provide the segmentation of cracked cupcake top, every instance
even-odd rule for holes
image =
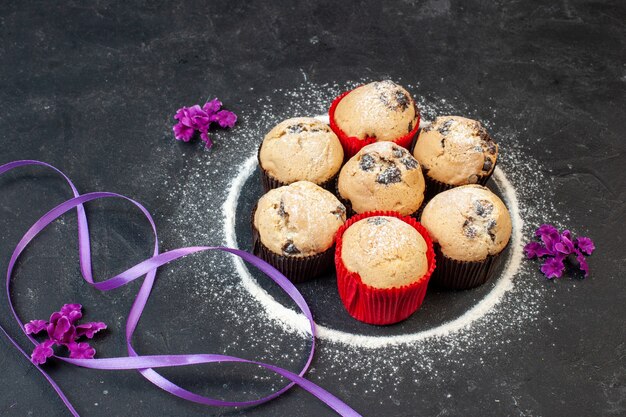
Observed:
[[[421,223],[429,232],[433,241],[440,245],[442,253],[452,259],[460,261],[482,261],[489,255],[499,254],[505,247],[510,239],[512,228],[510,214],[501,199],[485,187],[477,185],[468,185],[451,189],[438,194],[425,206],[421,218]]]
[[[414,156],[422,165],[427,176],[435,180],[452,185],[462,185],[476,183],[480,178],[491,174],[495,166],[498,153],[498,147],[480,122],[457,116],[444,116],[436,118],[432,124],[421,130],[414,149]]]
[[[399,287],[413,283],[423,276],[428,271],[427,250],[427,245],[424,239],[417,230],[410,225],[395,217],[384,216],[366,217],[347,228],[342,237],[341,259],[348,271],[358,273],[364,283],[376,288],[386,288]]]
[[[254,216],[254,227],[258,230],[261,241],[269,250],[280,255],[304,257],[322,253],[333,246],[335,233],[342,226],[346,219],[346,209],[333,194],[308,181],[299,181],[288,185],[271,190],[260,198]]]
[[[418,162],[407,150],[390,142],[377,142],[364,147],[344,165],[340,173],[338,181],[338,190],[341,198],[349,202],[356,213],[362,213],[368,211],[383,210],[396,211],[403,215],[409,215],[418,210],[424,198],[424,178]]]
[[[259,157],[261,168],[279,181],[288,184],[296,181],[305,180],[318,184],[322,184],[332,178],[339,170],[343,161],[344,155],[342,147],[337,137],[328,125],[315,118],[289,118],[274,127],[265,137],[261,146]]]
[[[375,82],[358,87],[343,97],[336,107],[334,118],[339,128],[348,135],[363,139],[367,137],[375,138],[379,141],[392,141],[401,137],[412,131],[417,121],[417,109],[414,101],[410,94],[402,87],[391,81],[385,81]]]

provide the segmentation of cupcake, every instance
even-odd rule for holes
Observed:
[[[402,215],[416,215],[424,199],[425,185],[424,178],[419,164],[406,149],[391,142],[376,142],[363,148],[345,164],[339,175],[337,186],[337,195],[348,208],[349,214],[380,210],[398,212]]]
[[[409,148],[419,126],[419,111],[411,95],[402,87],[391,81],[381,81],[364,85],[343,94],[334,100],[329,111],[330,126],[340,140],[347,158],[353,156],[364,146],[379,141],[387,141],[394,142],[403,147]]]
[[[421,130],[413,152],[415,157],[423,167],[428,191],[427,196],[427,201],[438,193],[457,186],[471,184],[478,184],[485,185],[492,174],[497,161],[498,147],[480,122],[457,116],[443,116],[436,118],[434,122]]]
[[[275,126],[265,137],[259,149],[258,157],[263,186],[266,191],[298,181],[309,181],[325,188],[333,188],[335,179],[343,163],[344,155],[342,147],[337,137],[328,125],[314,118],[293,118],[284,121]]]
[[[510,214],[501,199],[485,187],[478,185],[466,185],[442,192],[434,197],[424,208],[421,219],[422,224],[428,231],[433,241],[437,258],[437,269],[433,275],[433,283],[452,289],[464,289],[478,286],[489,280],[495,271],[496,260],[509,242],[512,230]]]
[[[393,212],[372,212],[358,215],[350,219],[338,232],[335,259],[339,294],[345,307],[350,315],[363,322],[380,325],[396,323],[407,318],[419,308],[424,298],[430,277],[435,267],[435,260],[431,240],[425,229],[411,217],[405,217]]]
[[[334,238],[336,232],[346,221],[346,209],[333,194],[310,182],[299,181],[288,185],[271,190],[260,198],[253,214],[253,253],[278,269],[293,282],[300,282],[315,277],[332,265]]]

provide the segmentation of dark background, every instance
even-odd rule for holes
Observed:
[[[42,159],[64,170],[82,190],[109,190],[132,196],[156,213],[163,248],[181,246],[180,232],[166,223],[179,206],[160,198],[166,180],[185,181],[194,158],[208,158],[201,146],[187,147],[171,139],[171,116],[176,109],[215,95],[236,112],[252,108],[257,99],[272,94],[275,88],[293,89],[307,80],[318,84],[390,77],[421,84],[426,94],[450,97],[498,125],[525,131],[524,144],[556,187],[547,190],[574,229],[578,225],[596,241],[599,250],[591,262],[593,277],[580,283],[565,279],[549,287],[555,294],[546,310],[550,320],[537,323],[538,330],[508,346],[508,353],[484,367],[461,367],[436,384],[405,385],[392,402],[388,393],[367,394],[365,385],[333,380],[322,357],[314,364],[325,379],[310,376],[365,415],[500,415],[552,416],[569,415],[626,416],[626,299],[623,287],[624,255],[626,94],[626,4],[622,1],[453,1],[447,0],[388,2],[327,1],[295,2],[129,2],[0,2],[0,164],[16,159]],[[241,412],[200,407],[166,395],[132,372],[109,374],[49,364],[48,368],[83,415],[282,415],[334,415],[309,395],[298,388],[270,404]],[[110,293],[96,294],[80,281],[73,242],[75,222],[69,216],[20,260],[13,297],[23,318],[42,318],[71,298],[101,313],[112,328],[121,329],[138,284]],[[70,196],[62,182],[40,169],[27,169],[0,179],[0,270],[5,269],[11,252],[21,235],[45,210]],[[149,256],[150,234],[142,218],[120,202],[91,207],[97,276],[108,276]],[[0,415],[70,415],[33,366],[0,337]],[[258,394],[270,392],[262,384],[248,379],[249,370],[228,369],[210,373],[216,386]],[[163,348],[162,353],[187,352],[192,343],[147,333],[137,340],[142,352]],[[182,308],[188,293],[163,283],[155,295],[153,314]],[[98,345],[99,357],[125,354],[120,330]],[[27,346],[2,301],[2,325]],[[177,375],[192,389],[210,389],[195,384],[199,369]],[[185,317],[165,319],[164,333],[185,326]],[[209,320],[205,327],[219,331],[221,322]],[[211,158],[223,158],[217,145]],[[205,352],[216,342],[207,336]],[[159,318],[141,321],[148,327]]]

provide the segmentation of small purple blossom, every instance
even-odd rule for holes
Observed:
[[[78,338],[85,337],[90,339],[94,337],[95,333],[107,328],[106,324],[101,322],[91,322],[80,324],[75,324],[82,316],[82,306],[79,304],[65,304],[59,311],[52,314],[48,322],[44,320],[32,320],[23,327],[26,334],[36,334],[46,330],[48,339],[37,345],[34,349],[31,356],[32,362],[39,365],[45,363],[48,358],[54,355],[53,346],[64,346],[68,348],[70,352],[70,357],[74,358],[87,359],[93,358],[95,354],[95,350],[87,342],[77,342]]]
[[[545,260],[541,267],[542,273],[549,279],[556,278],[560,278],[565,268],[562,257],[556,257],[552,258],[549,258]]]
[[[48,322],[44,320],[32,320],[24,326],[26,334],[35,334],[39,333],[44,330],[47,329]]]
[[[594,251],[595,247],[592,241],[588,237],[573,238],[570,230],[564,230],[561,234],[555,226],[547,224],[543,224],[536,230],[535,235],[541,239],[541,242],[530,242],[523,248],[528,259],[548,257],[544,261],[540,269],[548,279],[557,278],[561,277],[565,269],[565,260],[576,258],[579,267],[583,272],[586,277],[590,271],[584,254],[589,255]]]
[[[216,97],[215,99],[208,101],[201,107],[198,104],[191,107],[183,107],[178,109],[174,117],[179,122],[173,128],[174,135],[177,140],[188,142],[192,139],[195,133],[198,132],[202,141],[205,142],[206,148],[211,148],[213,143],[209,137],[208,132],[212,123],[216,123],[223,128],[232,128],[235,124],[237,120],[237,116],[233,113],[227,110],[221,110],[222,104]]]

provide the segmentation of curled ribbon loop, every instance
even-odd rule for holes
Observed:
[[[53,356],[57,359],[81,367],[105,370],[136,370],[152,383],[169,393],[189,401],[214,406],[231,406],[235,407],[259,405],[278,397],[296,384],[318,398],[342,416],[355,417],[361,416],[336,397],[303,377],[312,362],[315,349],[315,325],[310,309],[297,289],[287,278],[271,265],[247,252],[232,248],[216,246],[200,246],[180,248],[160,254],[155,222],[146,208],[138,202],[123,195],[106,192],[95,192],[81,195],[68,177],[55,167],[43,162],[31,160],[20,160],[0,166],[0,175],[18,167],[32,165],[42,166],[52,169],[62,176],[71,188],[74,197],[53,208],[34,223],[18,243],[9,261],[6,279],[6,291],[9,307],[20,328],[24,331],[24,326],[13,305],[10,294],[10,283],[14,267],[20,255],[29,243],[52,222],[70,210],[76,209],[78,220],[79,254],[80,268],[83,278],[97,290],[109,291],[125,285],[141,277],[145,277],[128,315],[125,334],[128,353],[127,357],[91,359],[75,359]],[[298,306],[309,321],[311,332],[311,348],[305,365],[298,374],[273,365],[231,356],[215,354],[155,355],[138,355],[131,343],[132,337],[150,294],[158,267],[193,253],[216,250],[231,253],[256,267],[280,286]],[[115,276],[103,281],[95,282],[92,275],[89,229],[83,203],[107,198],[121,198],[133,204],[144,214],[152,229],[155,239],[153,256]],[[218,362],[236,362],[256,365],[272,371],[292,381],[276,392],[259,399],[236,402],[214,399],[191,392],[175,384],[158,373],[153,368],[185,366]],[[55,381],[39,365],[35,366],[42,373],[74,416],[79,415]],[[0,330],[25,357],[30,357],[1,325]],[[27,335],[33,344],[38,344],[31,336]]]

